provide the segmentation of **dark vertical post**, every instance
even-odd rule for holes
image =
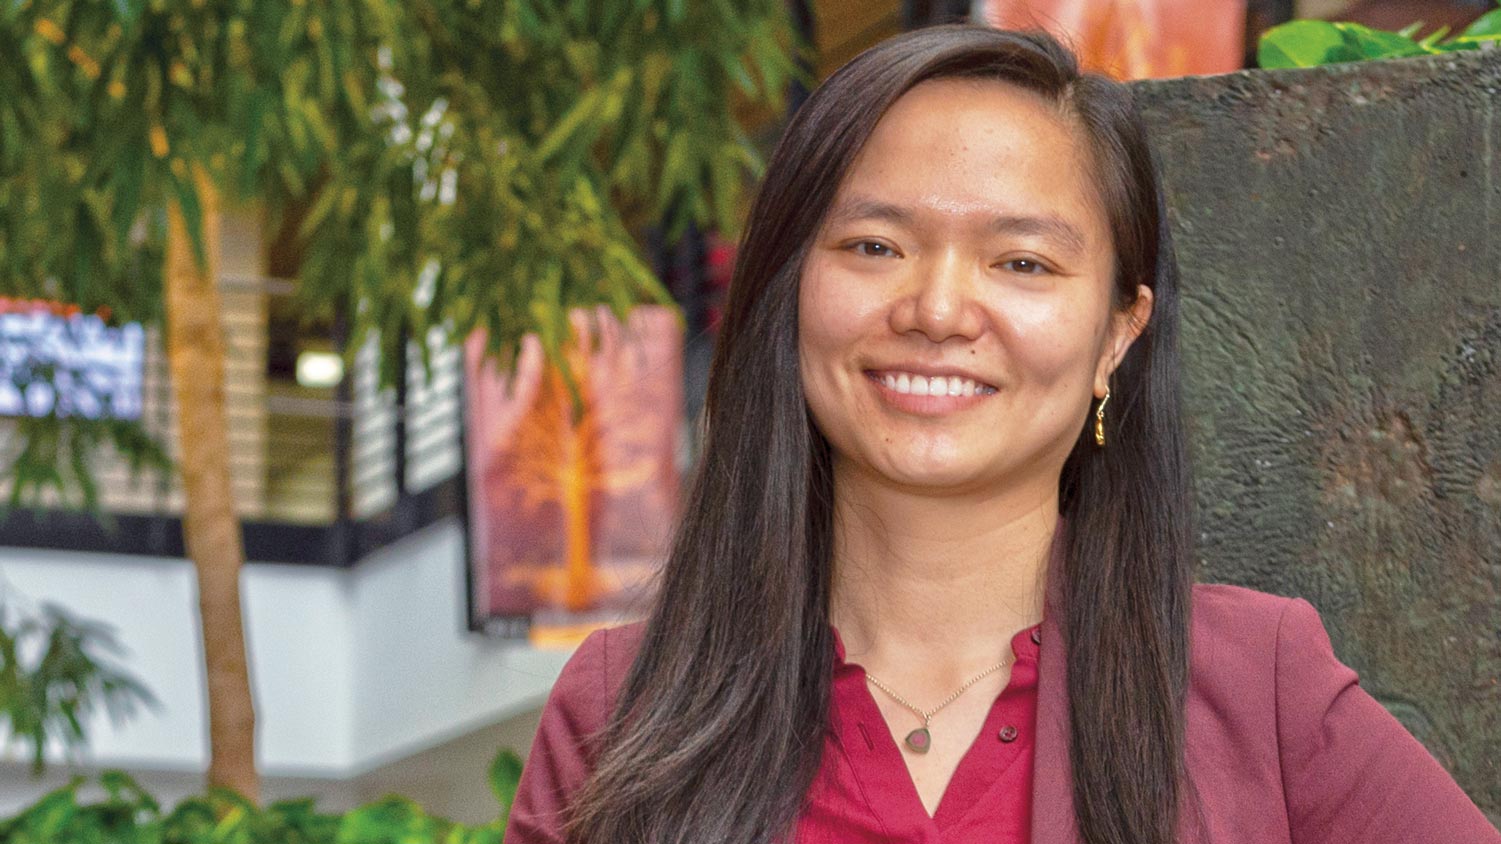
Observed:
[[[174,468],[157,473],[157,498],[152,507],[153,518],[149,530],[149,547],[165,556],[175,556],[166,552],[173,542],[180,542],[180,520],[168,509],[174,478]],[[157,372],[155,383],[156,429],[151,433],[164,437],[171,427],[171,387],[164,340],[156,366]]]
[[[929,8],[932,4],[932,0],[905,0],[902,4],[902,26],[904,30],[910,30],[923,26],[927,22]]]
[[[334,467],[335,513],[330,535],[330,553],[337,565],[347,566],[354,563],[351,513],[352,507],[351,485],[352,481],[352,422],[353,402],[351,384],[353,373],[347,370],[335,386],[333,425],[333,457]],[[343,308],[338,306],[333,319],[332,340],[335,350],[342,355],[346,355],[349,343],[348,319]]]
[[[673,294],[684,310],[686,329],[689,338],[697,338],[705,330],[707,323],[707,309],[704,296],[705,266],[705,236],[698,224],[690,223],[677,243],[673,245],[670,278]]]
[[[1244,67],[1253,68],[1257,66],[1257,47],[1262,34],[1273,27],[1292,20],[1295,13],[1294,0],[1248,0],[1245,33],[1245,50]]]
[[[706,236],[697,225],[690,224],[673,249],[673,261],[670,273],[674,296],[684,309],[685,331],[683,354],[684,410],[689,421],[698,419],[706,397],[708,376],[713,352],[713,340],[708,333],[708,319],[706,271]],[[697,452],[698,442],[689,442],[693,454]]]
[[[476,555],[473,515],[471,511],[470,482],[469,420],[467,409],[469,386],[466,376],[468,370],[466,352],[461,342],[458,387],[458,417],[460,450],[457,480],[457,514],[463,538],[465,612],[466,629],[472,632],[482,632],[483,624],[476,610],[479,602],[476,592],[478,586],[475,575]]]
[[[814,16],[809,0],[788,0],[793,23],[800,45],[796,60],[799,70],[811,80],[815,74],[815,67],[812,59],[816,48],[815,37],[816,33]],[[811,92],[809,86],[799,79],[795,79],[790,83],[788,91],[787,114],[788,120],[799,109]]]
[[[401,324],[397,355],[394,365],[395,375],[394,472],[396,495],[396,508],[401,509],[407,495],[407,448],[408,438],[407,425],[409,392],[408,388],[409,370],[408,362],[411,337],[405,319]]]

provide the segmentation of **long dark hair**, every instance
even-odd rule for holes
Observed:
[[[1184,776],[1184,715],[1193,552],[1188,471],[1179,405],[1176,274],[1156,172],[1128,87],[1079,70],[1073,56],[1049,36],[958,25],[917,30],[879,44],[834,73],[801,107],[775,150],[743,237],[707,391],[704,447],[652,612],[611,721],[598,740],[594,770],[570,803],[570,840],[582,844],[664,844],[668,842],[772,842],[787,838],[821,761],[834,652],[827,618],[831,585],[832,483],[829,446],[813,424],[799,379],[797,290],[803,258],[843,177],[885,110],[905,92],[926,79],[991,78],[1044,95],[1088,139],[1118,258],[1113,305],[1128,306],[1141,283],[1155,291],[1152,320],[1114,373],[1107,448],[1096,447],[1088,419],[1062,471],[1059,506],[1068,523],[1060,609],[1071,701],[1070,758],[1078,830],[1086,844],[1168,844],[1174,840]]]

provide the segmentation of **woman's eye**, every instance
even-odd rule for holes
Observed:
[[[1020,258],[1022,259],[1013,259],[1005,262],[1000,266],[1012,268],[1017,272],[1026,275],[1039,275],[1047,272],[1047,268],[1037,261],[1030,259]]]
[[[853,244],[851,248],[858,254],[873,257],[882,257],[896,255],[895,250],[883,243],[872,241],[862,241]]]

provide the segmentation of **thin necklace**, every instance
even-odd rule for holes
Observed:
[[[1008,657],[968,680],[947,698],[936,706],[925,711],[914,705],[873,676],[867,672],[866,676],[868,681],[903,706],[909,709],[923,719],[923,726],[912,731],[905,736],[905,744],[913,751],[920,754],[928,752],[932,744],[930,725],[932,717],[944,708],[956,700],[973,685],[1004,667],[1012,660]]]

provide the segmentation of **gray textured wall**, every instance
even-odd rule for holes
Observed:
[[[1321,611],[1339,657],[1361,673],[1361,682],[1418,736],[1494,821],[1501,821],[1501,263],[1501,58],[1498,52],[1140,83],[1138,93],[1156,133],[1183,274],[1185,375],[1200,506],[1205,579],[1308,598]]]

